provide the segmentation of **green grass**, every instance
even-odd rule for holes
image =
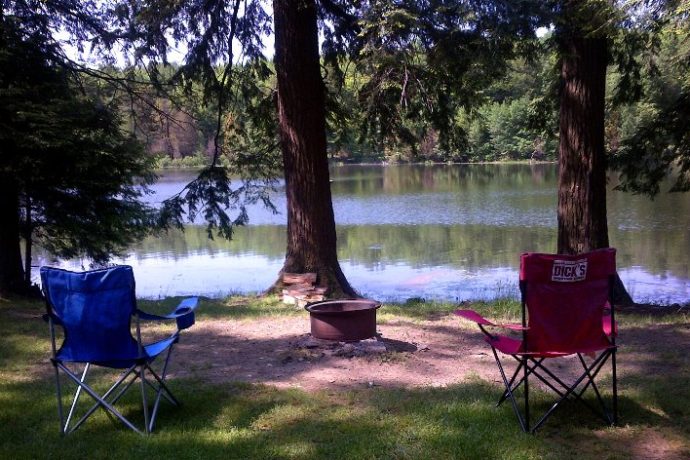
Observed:
[[[202,318],[210,319],[215,318],[233,319],[238,320],[287,315],[304,315],[304,309],[296,306],[281,303],[276,296],[247,297],[243,296],[235,296],[225,299],[214,299],[202,297],[200,301],[198,311]],[[153,313],[162,313],[171,311],[180,301],[183,297],[171,297],[161,300],[140,300],[138,304],[140,309]]]
[[[521,434],[509,406],[494,407],[499,387],[476,378],[446,388],[394,389],[375,387],[344,391],[332,389],[311,393],[229,381],[220,385],[209,385],[196,380],[171,380],[172,389],[183,402],[182,408],[162,407],[156,433],[144,438],[119,426],[99,411],[84,427],[68,437],[59,437],[47,328],[40,318],[43,306],[40,302],[0,299],[0,458],[154,458],[339,459],[607,459],[643,458],[650,452],[662,458],[687,458],[690,454],[690,364],[687,345],[680,349],[664,346],[664,339],[676,334],[690,339],[687,317],[680,314],[664,316],[659,337],[649,337],[649,347],[643,339],[634,349],[622,349],[622,358],[635,362],[621,383],[621,426],[610,429],[577,408],[565,415],[556,414],[536,436]],[[199,313],[199,322],[222,318],[244,321],[269,316],[304,314],[300,309],[281,305],[274,299],[236,298],[220,301],[203,300]],[[450,313],[457,305],[417,302],[387,306],[380,312],[384,322],[402,316],[418,321]],[[650,324],[659,323],[659,318],[625,312],[618,317],[625,335],[644,334]],[[514,301],[474,304],[468,307],[481,310],[495,318],[516,319],[520,308]],[[177,298],[158,302],[141,302],[144,309],[164,311],[177,303]],[[123,400],[123,411],[138,421],[137,398]],[[537,392],[534,396],[543,409],[549,405],[547,395]],[[660,451],[659,441],[668,447]]]
[[[499,321],[519,321],[520,315],[520,302],[510,299],[502,299],[491,302],[480,301],[474,302],[464,302],[460,305],[453,303],[429,301],[422,299],[410,299],[403,303],[384,303],[383,308],[378,311],[378,318],[383,321],[403,317],[414,320],[424,320],[450,314],[458,308],[473,309],[479,312]],[[281,303],[276,296],[259,296],[255,297],[239,296],[234,296],[224,299],[200,298],[199,311],[202,318],[219,318],[239,320],[249,320],[268,317],[287,316],[305,316],[304,308]],[[168,312],[180,302],[181,297],[170,297],[160,300],[139,300],[139,307],[147,312],[160,313]]]
[[[444,302],[428,301],[421,299],[410,299],[404,303],[390,304],[384,304],[377,318],[385,321],[392,318],[401,317],[420,320],[432,319],[447,315],[458,309],[472,309],[497,321],[520,321],[520,302],[510,299],[500,299],[492,302],[480,301],[471,302],[465,301],[460,304]]]

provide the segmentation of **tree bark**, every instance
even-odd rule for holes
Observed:
[[[606,201],[605,99],[606,75],[608,60],[608,38],[595,30],[601,11],[587,9],[587,3],[575,0],[564,2],[564,16],[563,21],[566,25],[560,34],[561,56],[561,80],[559,134],[558,233],[557,252],[563,254],[577,254],[609,246]],[[618,276],[614,291],[614,302],[628,304],[633,301]],[[585,28],[582,21],[593,21]]]
[[[33,231],[33,227],[31,203],[31,197],[25,197],[26,202],[24,206],[25,220],[24,224],[23,237],[25,243],[24,258],[24,282],[27,287],[31,285],[31,263],[32,259],[33,237],[32,238]]]
[[[281,272],[301,273],[314,272],[318,274],[317,285],[329,288],[326,294],[332,297],[356,296],[356,294],[342,272],[337,258],[336,233],[329,178],[325,121],[325,89],[321,74],[318,44],[317,10],[314,0],[274,0],[275,44],[275,61],[278,88],[277,101],[280,140],[284,164],[285,183],[287,202],[287,246],[285,263]],[[280,287],[280,279],[274,287]]]
[[[28,285],[24,284],[22,261],[20,247],[20,232],[19,199],[18,191],[15,182],[5,175],[0,175],[0,214],[2,218],[0,222],[0,295],[5,296],[12,293],[24,293]]]
[[[604,134],[605,90],[607,59],[607,40],[603,38],[569,37],[563,42],[561,71],[562,85],[560,100],[559,178],[558,195],[558,253],[575,254],[609,246],[606,207],[606,163]]]

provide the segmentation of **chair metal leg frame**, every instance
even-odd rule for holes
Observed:
[[[85,381],[90,367],[90,363],[86,364],[81,377],[77,377],[70,369],[61,362],[55,361],[58,404],[58,411],[61,427],[61,434],[68,434],[73,432],[81,426],[99,407],[104,409],[109,416],[113,415],[131,429],[141,434],[150,433],[153,429],[160,404],[161,396],[175,406],[181,405],[164,382],[166,376],[171,353],[169,348],[160,377],[148,363],[136,364],[127,369],[113,385],[100,397]],[[140,430],[115,409],[114,405],[121,398],[137,379],[141,380],[142,403],[144,414],[144,431]],[[63,419],[63,412],[61,388],[59,370],[63,371],[77,386],[67,419]],[[88,394],[95,400],[95,404],[71,427],[69,426],[83,389]],[[156,394],[153,408],[150,415],[146,395],[146,388],[151,388]],[[158,386],[144,377],[147,369]],[[109,403],[108,398],[119,388],[120,390]]]
[[[597,416],[602,416],[594,407],[581,397],[584,392],[584,388],[580,393],[573,391],[570,396],[562,392],[535,370],[534,374],[537,378],[560,397],[565,398],[572,396],[589,409]],[[569,386],[556,376],[547,368],[544,366],[540,366],[542,370],[546,373],[565,390],[568,390]]]
[[[168,390],[167,385],[161,393],[164,398],[169,402],[174,405],[179,406],[179,402],[175,399],[171,392]],[[160,386],[157,386],[153,383],[148,380],[145,380],[147,387],[151,389],[156,392],[160,391]],[[151,368],[147,366],[146,368],[154,377],[157,382],[160,382],[160,377],[157,376]],[[138,378],[140,372],[135,369],[134,374]]]
[[[498,402],[497,406],[507,399],[511,399],[511,404],[523,431],[534,433],[546,420],[564,401],[572,399],[579,401],[609,424],[615,424],[617,420],[617,393],[615,373],[615,348],[602,353],[588,366],[581,354],[577,354],[584,371],[572,385],[568,385],[542,364],[545,358],[535,358],[524,356],[510,355],[519,362],[517,367],[509,380],[495,349],[492,346],[492,351],[506,388]],[[529,396],[528,379],[529,375],[533,375],[558,395],[559,399],[553,404],[534,426],[530,430],[529,411]],[[612,357],[613,383],[613,415],[610,414],[594,380],[609,357]],[[520,413],[514,393],[523,383],[525,387],[525,417]],[[591,385],[601,407],[601,411],[595,408],[581,397]],[[551,382],[541,375],[539,371],[544,372],[566,391],[561,391]],[[524,374],[516,384],[515,382],[522,369]],[[577,391],[582,382],[586,382],[582,389]]]
[[[141,364],[139,371],[139,377],[141,385],[141,390],[142,404],[144,416],[144,427],[146,434],[150,434],[149,425],[149,417],[148,404],[146,396],[146,386],[147,382],[145,376],[145,365]]]
[[[149,427],[149,431],[153,431],[153,429],[158,411],[161,398],[161,395],[165,397],[169,402],[176,406],[180,405],[179,401],[174,396],[165,383],[166,375],[173,346],[171,345],[168,351],[161,373],[160,377],[147,365],[148,368],[151,374],[158,383],[158,387],[156,391],[156,396],[153,408],[152,415]]]
[[[62,394],[60,380],[59,371],[58,366],[54,364],[55,375],[56,381],[56,391],[57,401],[58,415],[60,423],[60,434],[62,435],[66,434],[64,428],[64,423],[62,401]]]
[[[603,359],[596,369],[593,375],[589,374],[590,370],[587,366],[581,354],[578,354],[579,359],[588,376],[588,380],[580,394],[583,394],[590,384],[592,387],[602,408],[603,414],[605,419],[609,424],[613,425],[617,423],[617,387],[615,363],[615,356],[616,352],[615,348],[606,352],[607,356]],[[612,408],[610,413],[607,409],[604,400],[599,391],[594,379],[602,368],[604,363],[609,356],[611,357],[612,375],[612,385],[613,389],[612,402]]]
[[[598,356],[588,368],[581,354],[577,354],[583,366],[584,372],[579,379],[577,379],[573,385],[569,386],[556,376],[547,368],[542,365],[538,366],[567,392],[562,393],[542,377],[537,371],[533,374],[558,394],[561,398],[548,413],[550,414],[560,404],[572,396],[590,410],[595,415],[602,418],[604,422],[611,424],[611,420],[607,414],[606,406],[598,390],[595,391],[601,410],[597,409],[584,399],[582,397],[590,384],[596,387],[594,380],[610,355],[610,351],[605,351]],[[577,392],[579,386],[586,379],[585,385]],[[590,372],[594,369],[594,373]]]
[[[565,395],[560,390],[536,371],[538,368],[550,377],[562,387],[567,390],[570,387],[565,383],[545,366],[541,364],[544,360],[544,357],[537,360],[533,358],[528,358],[528,362],[532,362],[534,364],[532,367],[528,367],[528,375],[532,374],[548,387],[560,396]],[[510,381],[511,385],[512,385],[519,372],[523,368],[522,358],[514,355],[511,355],[519,364],[513,376]],[[579,400],[589,384],[594,384],[594,381],[588,383],[582,391],[573,393],[573,394]],[[514,392],[524,381],[524,377],[511,387]],[[503,396],[499,399],[498,406],[507,398],[507,392],[504,391]],[[587,370],[586,364],[582,363],[585,370]],[[592,375],[592,379],[596,376]]]
[[[69,413],[64,425],[66,430],[69,425],[72,417],[80,396],[82,388],[81,386],[77,386],[76,392],[71,405]],[[80,381],[85,384],[87,374],[90,367],[90,363],[87,363],[84,368]]]
[[[130,373],[133,377],[119,392],[110,403],[113,405],[117,402],[136,381],[140,374],[140,371],[134,366],[126,372],[124,377],[117,382],[103,395],[103,399],[106,399],[118,386],[122,384]],[[162,389],[145,379],[146,386],[150,388],[159,395],[161,395],[173,405],[179,406],[179,402],[174,397],[167,388]],[[71,432],[76,430],[100,405],[97,402],[91,409],[84,414],[80,420],[70,431]],[[146,368],[158,379],[153,370],[147,364]],[[153,424],[149,422],[149,432],[153,431]],[[158,408],[154,406],[153,414],[157,413]],[[157,396],[157,400],[159,400],[160,396]]]
[[[528,416],[524,418],[523,417],[519,409],[511,387],[509,383],[503,368],[502,364],[499,359],[495,348],[492,346],[492,351],[504,383],[506,387],[506,391],[508,394],[508,398],[512,405],[514,411],[518,419],[518,421],[523,431],[526,432],[529,430],[528,424],[529,422]]]
[[[54,368],[56,383],[56,390],[58,415],[60,423],[60,434],[64,435],[65,433],[62,400],[62,392],[59,371],[55,358],[57,351],[55,327],[52,317],[48,315],[48,320],[51,343],[52,355],[51,362]]]
[[[524,379],[524,376],[519,380],[517,384],[514,384],[515,380],[518,376],[519,372],[523,369],[524,364],[522,359],[518,358],[517,356],[511,355],[512,357],[516,359],[519,363],[510,380],[509,383],[514,392],[522,383]],[[501,405],[508,397],[508,391],[506,390],[501,397],[497,403],[497,407]],[[529,373],[533,372],[535,365],[530,369]],[[541,358],[537,363],[541,363],[545,358]]]
[[[608,351],[601,353],[589,367],[585,366],[585,372],[577,379],[573,385],[568,388],[564,396],[554,403],[551,408],[547,411],[539,422],[535,425],[534,430],[538,429],[545,420],[559,407],[562,402],[566,401],[571,394],[577,394],[575,391],[580,384],[588,377],[591,384],[591,379],[595,378],[603,366],[608,356],[612,353]],[[606,413],[606,407],[600,396],[598,395],[599,402],[602,406],[603,413],[603,417],[606,422],[612,423]],[[588,385],[585,386],[585,387],[576,399],[584,402],[580,397]],[[599,412],[595,412],[599,415],[602,416]],[[589,373],[594,370],[593,374]]]
[[[577,354],[584,369],[582,376],[571,386],[569,386],[556,376],[547,368],[540,365],[539,367],[551,377],[555,381],[560,384],[562,388],[566,390],[566,393],[562,393],[555,388],[548,382],[537,372],[533,373],[543,382],[557,393],[563,400],[567,400],[572,396],[589,409],[596,415],[601,418],[607,423],[612,424],[611,418],[608,416],[606,406],[597,388],[594,380],[610,355],[610,350],[600,354],[592,363],[588,368],[581,354]],[[590,385],[592,385],[602,410],[598,410],[582,398],[583,395]],[[586,378],[586,384],[578,391],[576,391],[578,387]],[[590,372],[594,370],[593,374]]]
[[[564,383],[547,368],[540,363],[546,358],[541,358],[537,360],[533,358],[525,356],[521,357],[510,355],[519,363],[513,376],[510,381],[511,387],[511,391],[514,392],[524,383],[529,375],[533,375],[537,378],[544,384],[561,397],[565,394],[535,370],[540,368],[563,387],[567,389],[567,385]],[[496,405],[499,406],[504,400],[508,398],[508,393],[506,389]],[[514,384],[514,380],[521,369],[525,370],[524,374],[516,384]],[[530,368],[529,364],[530,362],[534,364]]]
[[[87,384],[77,377],[62,363],[58,362],[57,365],[69,378],[81,388],[82,388],[96,401],[96,405],[104,408],[105,410],[110,412],[127,426],[138,433],[144,434],[130,422],[114,407],[100,396]],[[63,427],[63,433],[67,433],[72,432],[65,429],[68,427]],[[58,404],[62,404],[60,400]]]
[[[103,394],[102,399],[107,400],[108,397],[131,375],[135,375],[135,365],[126,370],[122,375],[110,388],[107,392]],[[86,412],[70,431],[71,432],[75,431],[80,426],[82,425],[91,414],[101,406],[97,402]],[[134,376],[119,392],[112,400],[109,404],[114,405],[121,398],[136,380],[136,376]],[[106,415],[111,415],[107,410]]]
[[[611,363],[612,371],[612,383],[613,399],[612,403],[613,419],[613,423],[614,425],[618,423],[618,397],[617,378],[617,374],[616,359],[617,349],[614,348],[612,351]]]
[[[531,357],[527,357],[526,361],[534,364],[530,367],[523,363],[523,358],[513,355],[509,355],[519,362],[518,368],[518,372],[521,367],[526,366],[528,370],[527,375],[533,375],[544,383],[549,388],[560,396],[563,396],[563,393],[537,371],[538,368],[546,374],[556,382],[560,384],[563,388],[567,389],[569,387],[564,382],[542,363],[546,358],[541,358],[537,360]],[[513,392],[524,382],[524,377],[513,386]],[[515,374],[517,377],[517,370]]]
[[[172,404],[176,406],[180,406],[180,404],[168,387],[165,382],[165,378],[167,374],[167,370],[172,350],[172,345],[168,351],[160,376],[147,364],[145,364],[145,369],[147,369],[158,385],[157,387],[152,383],[142,377],[142,382],[143,382],[154,390],[156,394],[150,418],[151,419],[145,420],[148,432],[154,431],[153,429],[160,405],[161,396],[168,400]],[[145,402],[145,396],[142,389],[142,396]],[[145,412],[145,416],[148,416],[147,412]]]

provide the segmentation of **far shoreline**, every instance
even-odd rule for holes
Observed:
[[[329,167],[338,166],[461,166],[484,165],[525,165],[558,164],[557,160],[502,160],[480,161],[469,161],[465,162],[459,161],[393,161],[370,159],[366,159],[359,161],[352,161],[330,158],[328,159]],[[155,167],[156,172],[167,171],[200,171],[207,165],[190,165],[182,159],[179,160],[171,160],[163,166]]]

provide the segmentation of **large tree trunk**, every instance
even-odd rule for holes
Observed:
[[[563,43],[561,72],[562,84],[560,102],[559,180],[558,201],[558,253],[575,254],[609,246],[606,207],[606,166],[604,132],[606,68],[607,64],[607,44],[605,38],[568,37]]]
[[[0,222],[0,295],[5,296],[11,293],[24,293],[29,285],[24,283],[22,261],[20,249],[20,235],[19,202],[18,192],[13,180],[4,175],[0,175],[0,214],[2,218]]]
[[[292,272],[296,273],[315,272],[318,276],[317,284],[328,288],[328,295],[332,297],[352,296],[356,295],[342,272],[337,258],[336,233],[329,178],[325,121],[325,89],[320,69],[316,4],[313,0],[274,0],[275,42],[275,60],[278,88],[277,104],[279,119],[279,129],[284,166],[287,203],[287,247],[285,263],[281,272]]]
[[[589,9],[586,2],[576,1],[564,2],[564,27],[560,32],[561,72],[559,162],[558,208],[558,253],[575,254],[609,246],[606,203],[605,101],[606,74],[608,61],[608,38],[595,30],[601,19],[601,10]],[[614,300],[618,303],[628,304],[633,302],[621,281],[617,278]],[[591,21],[585,26],[582,21]]]

